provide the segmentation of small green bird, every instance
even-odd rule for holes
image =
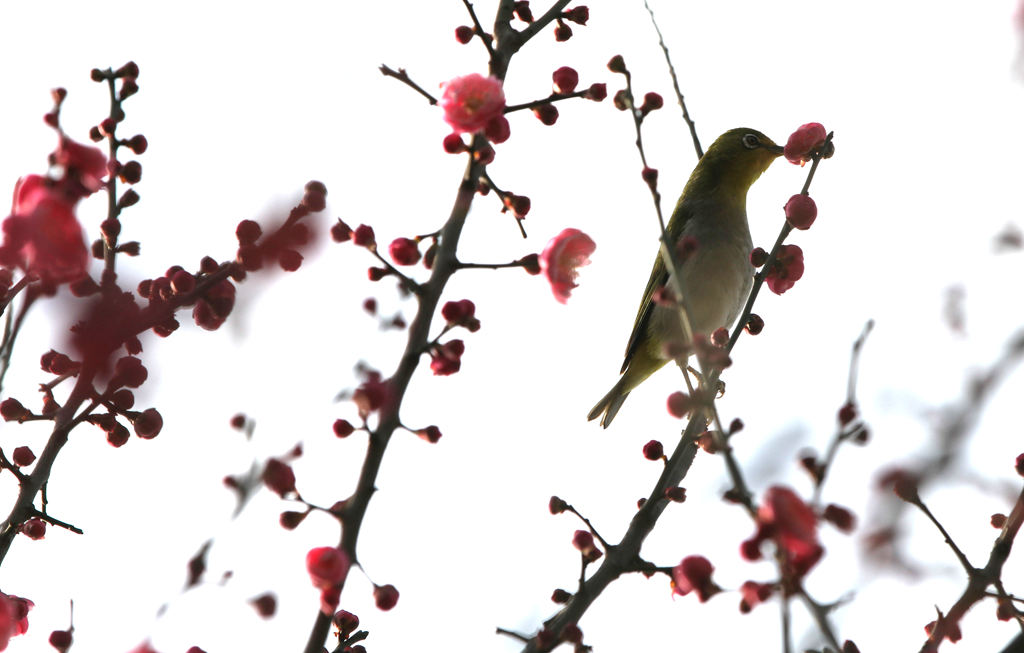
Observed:
[[[784,150],[759,131],[738,127],[725,133],[713,143],[695,167],[677,203],[666,229],[669,239],[678,245],[684,238],[691,237],[696,246],[680,266],[682,290],[686,297],[692,331],[709,335],[719,327],[730,327],[741,311],[752,285],[753,267],[748,258],[753,247],[746,214],[746,199],[749,188]],[[659,252],[641,302],[627,347],[620,379],[589,413],[588,421],[601,416],[601,426],[607,428],[631,391],[671,359],[665,347],[673,343],[686,344],[677,308],[658,305],[653,300],[656,291],[669,281],[669,273]]]

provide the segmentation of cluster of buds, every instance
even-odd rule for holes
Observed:
[[[780,295],[792,288],[803,275],[805,266],[803,252],[799,246],[794,244],[787,244],[779,247],[776,257],[765,274],[765,281],[772,292]],[[750,260],[754,267],[761,267],[768,261],[768,255],[762,248],[758,247],[750,253]]]
[[[132,390],[140,387],[148,379],[148,371],[140,359],[133,355],[127,355],[117,360],[106,390],[101,398],[101,403],[108,411],[104,413],[93,413],[85,419],[106,433],[108,443],[116,447],[124,445],[129,438],[128,429],[121,422],[119,418],[127,419],[132,425],[137,436],[144,439],[150,439],[159,434],[163,424],[162,416],[156,409],[150,408],[140,412],[132,410],[135,399]]]
[[[300,250],[307,246],[311,239],[310,229],[301,220],[311,213],[322,211],[326,205],[326,187],[319,181],[311,181],[306,184],[302,201],[292,209],[284,224],[268,234],[264,234],[262,227],[253,220],[242,220],[235,229],[239,245],[236,256],[237,262],[246,273],[259,270],[269,261],[276,261],[282,270],[289,272],[297,270],[301,265],[303,258]]]

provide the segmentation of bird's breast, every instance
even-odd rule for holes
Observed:
[[[692,330],[696,333],[710,334],[721,327],[730,328],[742,309],[752,285],[753,268],[749,261],[752,242],[744,220],[742,229],[728,231],[699,229],[684,229],[682,237],[692,236],[696,241],[696,247],[681,265],[681,284]],[[677,308],[669,306],[655,306],[651,327],[663,340],[683,342],[684,338]]]

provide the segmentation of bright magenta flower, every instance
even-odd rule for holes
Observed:
[[[501,80],[474,73],[453,79],[445,85],[440,105],[444,112],[444,119],[458,133],[473,133],[486,128],[491,121],[502,117],[505,106],[505,98]]]
[[[44,177],[30,175],[20,179],[15,188],[11,214],[3,222],[3,244],[0,248],[0,264],[20,267],[27,272],[36,274],[45,281],[56,284],[76,280],[84,276],[88,266],[89,256],[82,229],[74,212],[77,198],[70,196]]]
[[[572,289],[576,287],[577,268],[589,263],[589,256],[597,249],[594,241],[582,231],[572,228],[567,228],[549,241],[540,256],[541,268],[550,283],[556,299],[564,304],[570,296]]]

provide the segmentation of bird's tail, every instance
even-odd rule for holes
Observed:
[[[604,428],[607,428],[614,418],[629,394],[630,390],[625,388],[628,375],[624,375],[613,387],[593,408],[588,415],[588,421],[592,421],[601,415],[600,425]]]

